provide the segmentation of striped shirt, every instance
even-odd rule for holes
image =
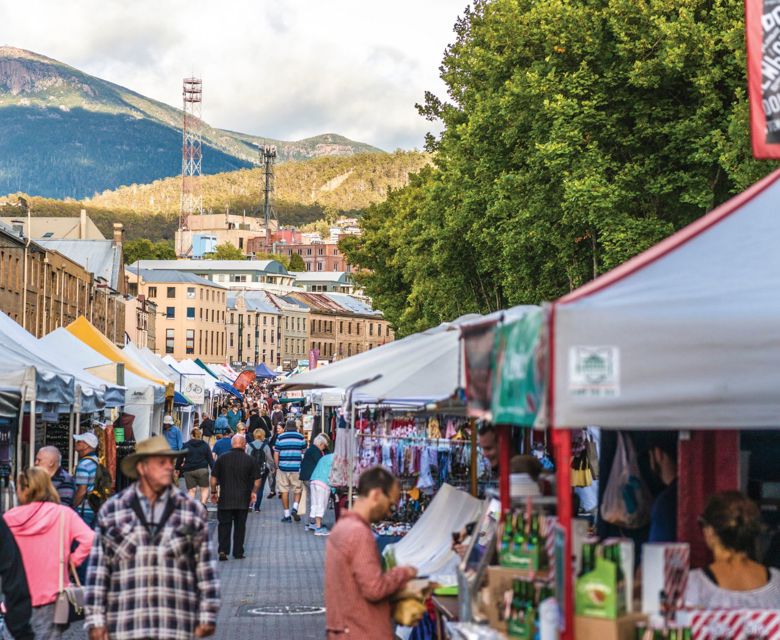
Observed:
[[[296,473],[300,472],[301,462],[306,448],[306,444],[304,436],[296,431],[286,431],[277,437],[275,446],[275,450],[279,455],[279,470],[283,472],[292,472]]]
[[[73,507],[89,527],[93,527],[95,519],[95,514],[90,505],[88,499],[90,492],[94,489],[94,485],[97,467],[97,462],[95,457],[91,456],[80,459],[75,471],[75,483],[76,487],[86,486],[86,492],[82,501],[79,506]]]

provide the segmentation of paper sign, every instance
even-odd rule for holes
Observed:
[[[618,397],[620,393],[620,373],[619,348],[614,346],[572,346],[569,352],[569,392],[571,396],[602,398]]]

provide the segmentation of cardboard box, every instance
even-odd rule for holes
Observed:
[[[549,573],[537,573],[499,566],[488,566],[487,571],[487,583],[480,593],[479,604],[480,611],[485,617],[492,628],[505,632],[507,631],[507,622],[506,618],[508,605],[511,601],[513,579],[520,578],[532,579],[544,581],[549,577]],[[508,592],[510,600],[505,599]]]
[[[649,615],[659,613],[661,608],[660,595],[662,591],[674,602],[681,602],[686,590],[690,563],[690,549],[688,543],[657,543],[643,545],[642,570],[642,613]]]
[[[630,614],[613,620],[575,616],[574,628],[576,640],[634,640],[636,624],[647,620],[646,616],[639,614]]]

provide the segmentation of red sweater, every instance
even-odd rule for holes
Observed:
[[[329,640],[393,640],[393,628],[391,617],[390,597],[407,582],[406,571],[398,567],[383,574],[381,567],[379,552],[373,535],[368,523],[355,513],[346,511],[333,528],[326,543],[325,576],[325,597],[327,634]]]

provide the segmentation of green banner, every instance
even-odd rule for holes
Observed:
[[[511,424],[523,426],[533,426],[538,412],[544,399],[544,370],[542,342],[543,310],[539,309],[529,312],[517,321],[496,328],[493,355],[493,384],[491,409],[493,424]]]

